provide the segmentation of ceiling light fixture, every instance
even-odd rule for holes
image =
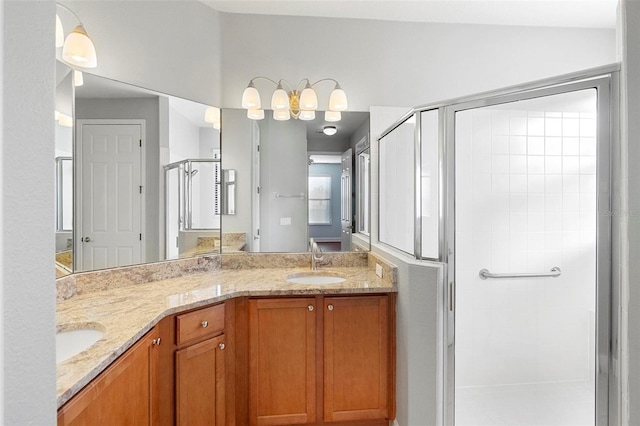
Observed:
[[[256,77],[251,79],[242,96],[242,107],[247,109],[247,116],[252,119],[259,120],[264,118],[264,112],[259,92],[255,87],[254,80],[266,80],[274,84],[276,88],[271,97],[271,105],[274,120],[285,121],[291,118],[303,120],[315,120],[315,112],[318,108],[318,98],[314,86],[325,81],[331,81],[336,84],[330,95],[328,109],[325,113],[325,121],[339,121],[341,117],[340,111],[345,111],[348,107],[347,97],[337,80],[330,78],[321,79],[312,84],[308,78],[302,79],[294,89],[286,80],[275,81],[266,77]]]
[[[82,68],[95,68],[97,65],[97,57],[95,47],[92,41],[89,37],[79,17],[69,7],[57,2],[57,6],[69,12],[76,20],[78,24],[71,33],[69,33],[62,43],[64,32],[60,18],[56,14],[56,47],[62,47],[62,59],[67,63],[74,66]]]
[[[336,126],[324,126],[322,131],[325,135],[329,136],[332,136],[336,134],[337,132],[337,130]]]

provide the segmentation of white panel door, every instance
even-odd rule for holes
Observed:
[[[82,124],[81,133],[81,153],[82,157],[80,202],[82,207],[81,216],[81,270],[91,270],[142,263],[141,224],[141,132],[141,124]]]

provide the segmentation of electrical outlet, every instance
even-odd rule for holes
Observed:
[[[383,269],[381,265],[376,263],[376,275],[381,278],[383,277]]]

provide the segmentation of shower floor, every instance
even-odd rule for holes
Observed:
[[[593,426],[595,414],[594,401],[594,386],[592,382],[568,382],[459,388],[456,389],[456,426],[589,426]]]

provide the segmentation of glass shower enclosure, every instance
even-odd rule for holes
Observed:
[[[165,166],[165,181],[166,259],[173,259],[220,251],[220,217],[223,212],[221,203],[222,183],[222,172],[220,159],[188,159],[172,163]]]

